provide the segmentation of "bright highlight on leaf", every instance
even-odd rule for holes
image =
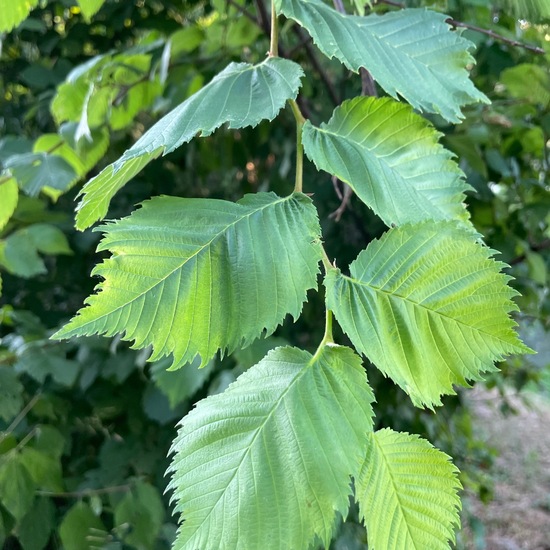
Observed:
[[[77,0],[78,3],[85,18],[88,20],[99,11],[103,4],[104,4],[105,0]]]
[[[356,498],[368,532],[370,550],[449,550],[448,541],[455,541],[454,529],[460,525],[459,512],[461,505],[457,492],[462,487],[457,477],[458,470],[451,462],[449,457],[418,436],[385,429],[368,434],[370,442],[363,468],[356,484]]]
[[[303,129],[303,142],[305,152],[318,168],[326,171],[349,184],[361,200],[371,208],[387,225],[419,222],[431,219],[437,220],[456,219],[468,224],[468,214],[463,204],[464,192],[470,187],[463,181],[463,173],[452,159],[452,154],[438,144],[439,133],[422,117],[414,113],[410,106],[398,103],[388,98],[379,99],[359,97],[344,103],[336,109],[330,121],[317,128],[307,121]]]
[[[228,122],[230,128],[241,128],[256,125],[263,120],[272,120],[289,99],[296,99],[303,73],[300,66],[286,59],[270,57],[260,64],[232,63],[208,84],[159,121],[114,163],[105,168],[100,174],[88,182],[81,191],[82,199],[78,207],[76,228],[83,230],[105,216],[110,201],[113,195],[152,160],[162,154],[168,154],[197,135],[207,136],[223,124]]]
[[[515,323],[507,314],[517,309],[511,298],[518,293],[506,285],[509,277],[499,272],[505,265],[490,258],[492,251],[474,240],[471,234],[452,223],[427,222],[419,225],[408,225],[390,230],[379,240],[373,241],[350,266],[350,277],[343,276],[338,269],[330,270],[326,277],[327,304],[357,349],[364,354],[384,373],[389,376],[409,394],[415,405],[441,405],[440,395],[454,393],[453,384],[468,385],[468,380],[479,380],[483,372],[495,370],[493,363],[509,354],[530,352],[529,348],[522,344],[514,330]]]
[[[258,364],[239,377],[225,392],[199,402],[195,409],[182,420],[178,436],[173,446],[175,455],[171,469],[176,510],[184,516],[174,550],[220,550],[273,548],[302,550],[308,548],[316,535],[328,547],[334,531],[337,512],[345,517],[348,510],[351,476],[357,477],[367,449],[367,432],[372,430],[372,393],[359,357],[348,348],[328,344],[313,357],[304,351],[288,347],[274,349]]]
[[[25,20],[31,10],[38,4],[38,0],[4,0],[0,8],[0,32],[10,31],[15,27]]]
[[[93,273],[106,279],[96,287],[100,292],[88,298],[86,307],[53,337],[64,338],[79,335],[124,333],[124,340],[135,340],[135,348],[153,345],[152,361],[173,353],[173,368],[192,361],[198,353],[204,365],[219,349],[230,351],[248,344],[264,332],[271,334],[288,313],[298,318],[308,289],[315,288],[320,258],[320,230],[316,211],[309,198],[300,193],[282,199],[271,193],[258,193],[245,196],[238,204],[219,200],[158,197],[144,203],[142,208],[128,217],[105,226],[105,236],[97,250],[110,250],[114,256],[96,267]]]
[[[0,231],[4,228],[14,211],[17,205],[19,196],[17,183],[15,179],[11,178],[0,185]]]
[[[366,68],[385,91],[394,98],[402,97],[419,110],[437,113],[452,122],[459,122],[463,117],[460,107],[475,102],[489,102],[485,95],[474,87],[465,68],[475,61],[468,51],[474,45],[451,30],[446,21],[446,15],[423,9],[408,9],[379,16],[374,14],[364,17],[341,14],[320,0],[275,0],[278,12],[296,21],[307,30],[320,50],[329,58],[335,57],[353,71],[358,71],[362,67]]]

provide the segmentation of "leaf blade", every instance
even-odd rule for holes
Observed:
[[[375,365],[409,394],[415,405],[439,405],[441,395],[454,393],[453,384],[468,385],[468,380],[480,380],[483,372],[496,370],[493,363],[510,354],[530,352],[514,331],[515,322],[508,315],[517,308],[511,299],[517,293],[505,284],[510,279],[499,271],[505,265],[490,258],[493,251],[476,242],[470,233],[449,222],[427,222],[392,229],[379,240],[372,242],[350,266],[350,277],[345,277],[336,269],[329,272],[325,280],[327,291],[327,304],[358,350],[372,360]]]
[[[457,476],[458,470],[451,462],[449,457],[418,436],[384,429],[369,434],[370,446],[361,473],[357,481],[356,497],[360,507],[360,512],[369,533],[369,543],[374,550],[423,549],[448,550],[448,540],[455,541],[454,528],[460,526],[460,499],[457,492],[462,488]]]
[[[204,400],[184,419],[173,449],[176,453],[170,470],[173,475],[170,486],[175,489],[176,509],[185,516],[175,548],[180,549],[287,548],[307,548],[316,534],[327,545],[332,535],[336,511],[345,516],[348,506],[350,475],[357,475],[366,446],[365,432],[372,428],[372,394],[359,358],[350,349],[339,346],[326,346],[314,356],[295,348],[277,348],[244,374],[223,393]],[[238,510],[236,520],[233,511]]]
[[[470,188],[464,181],[462,172],[452,159],[452,154],[437,143],[440,135],[425,119],[415,114],[410,107],[387,98],[382,99],[359,97],[345,102],[335,110],[329,122],[316,128],[308,120],[303,129],[304,151],[317,167],[334,175],[351,186],[360,199],[371,208],[387,225],[420,222],[429,219],[439,220],[456,219],[468,224],[468,214],[463,204],[464,192]]]
[[[173,367],[180,366],[200,355],[203,366],[218,349],[232,349],[248,344],[265,330],[270,334],[288,313],[297,319],[308,289],[315,288],[321,254],[319,244],[320,229],[315,208],[307,196],[297,193],[283,199],[269,192],[245,196],[239,203],[208,199],[187,199],[159,197],[147,202],[129,217],[106,226],[106,234],[98,249],[111,251],[114,256],[93,270],[106,280],[96,287],[100,292],[86,300],[87,306],[53,338],[66,338],[76,335],[125,333],[124,340],[134,340],[135,348],[153,344],[152,360],[174,353]]]
[[[12,0],[9,2],[5,2],[0,11],[0,32],[10,31],[24,21],[32,9],[38,4],[38,0]]]
[[[423,9],[406,9],[379,16],[374,14],[364,17],[341,14],[319,0],[276,0],[276,11],[296,21],[308,31],[321,51],[329,58],[335,57],[350,69],[356,72],[362,67],[366,68],[387,93],[396,99],[400,95],[415,108],[424,111],[437,113],[452,122],[458,122],[463,118],[461,106],[475,102],[489,102],[486,96],[474,87],[465,68],[474,61],[468,51],[474,45],[449,28],[446,15]],[[437,49],[432,47],[437,42]]]
[[[296,98],[303,72],[300,66],[291,61],[280,58],[270,57],[260,64],[232,63],[208,84],[159,121],[114,163],[105,168],[100,174],[88,182],[81,191],[82,199],[77,209],[77,228],[82,230],[104,217],[113,195],[152,160],[161,154],[167,154],[189,141],[200,132],[205,137],[227,122],[230,128],[240,128],[257,125],[261,120],[272,120],[288,100]]]

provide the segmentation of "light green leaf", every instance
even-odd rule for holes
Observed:
[[[367,450],[367,432],[372,429],[372,393],[359,357],[348,348],[328,344],[314,355],[291,347],[273,349],[261,362],[244,373],[225,392],[200,401],[194,410],[184,418],[173,448],[175,455],[171,467],[172,479],[170,484],[183,520],[174,550],[223,550],[263,548],[307,549],[316,536],[328,546],[336,525],[337,512],[345,517],[349,506],[350,476],[357,476]]]
[[[529,101],[530,103],[539,104],[544,107],[550,106],[550,71],[545,67],[527,63],[523,63],[507,69],[502,72],[500,79],[502,83],[507,89],[511,96],[517,98]]]
[[[294,194],[282,199],[271,193],[259,193],[245,196],[238,204],[217,200],[158,197],[144,203],[142,208],[128,217],[104,227],[105,235],[98,249],[111,251],[114,256],[95,268],[93,273],[106,279],[96,287],[101,292],[88,298],[86,307],[53,337],[66,338],[78,335],[124,333],[124,340],[135,340],[134,347],[153,346],[152,361],[173,353],[173,368],[192,361],[199,353],[203,365],[220,349],[232,350],[248,344],[265,330],[270,335],[288,313],[297,319],[308,289],[315,288],[320,256],[319,238],[320,232],[316,211],[309,198],[302,194]]]
[[[535,23],[541,22],[545,19],[550,19],[550,3],[546,0],[498,0],[494,3],[506,9],[506,13],[512,13],[517,18],[527,19]]]
[[[0,366],[0,418],[7,422],[11,421],[20,411],[23,406],[23,396],[24,387],[18,379],[16,374],[12,368],[5,366]]]
[[[0,183],[0,230],[2,230],[5,226],[14,212],[18,202],[18,187],[14,177]]]
[[[38,0],[4,0],[0,9],[0,32],[10,31],[21,23],[28,15],[33,8],[38,4]]]
[[[162,147],[157,150],[132,159],[126,162],[119,170],[115,172],[112,164],[108,166],[99,174],[88,182],[81,191],[82,198],[77,207],[76,224],[76,228],[82,231],[98,220],[103,219],[107,212],[110,201],[117,191],[136,175],[150,162],[162,154]]]
[[[461,505],[457,492],[461,489],[457,469],[451,462],[449,457],[418,436],[385,429],[369,434],[370,444],[362,470],[356,485],[356,496],[368,533],[370,550],[449,550],[448,541],[455,541],[454,529],[460,526],[459,512]]]
[[[277,11],[296,21],[308,31],[321,51],[329,58],[335,57],[350,69],[357,72],[361,67],[366,68],[385,91],[394,98],[401,96],[419,110],[438,113],[449,121],[458,122],[463,118],[460,107],[475,102],[489,102],[485,95],[475,88],[469,77],[466,67],[475,61],[468,51],[474,45],[451,30],[446,21],[448,16],[424,9],[407,9],[378,16],[374,14],[364,17],[341,14],[320,0],[275,0]]]
[[[160,494],[156,488],[144,482],[137,482],[135,487],[125,494],[114,510],[114,519],[116,527],[126,523],[128,534],[124,538],[124,543],[140,550],[148,550],[153,548],[165,516],[165,511]]]
[[[77,0],[78,3],[84,16],[88,21],[98,12],[105,2],[105,0]]]
[[[17,520],[22,519],[27,513],[32,505],[34,497],[35,485],[30,474],[27,469],[21,461],[19,455],[11,452],[9,456],[4,455],[0,460],[0,502],[9,513]]]
[[[62,474],[61,463],[59,458],[47,453],[28,446],[21,451],[20,458],[22,464],[26,467],[32,478],[36,486],[41,489],[55,492],[59,492],[64,490],[62,478]]]
[[[231,129],[257,125],[263,119],[272,120],[289,99],[296,99],[303,71],[300,66],[288,60],[269,57],[262,63],[254,66],[246,63],[232,63],[208,84],[159,121],[136,142],[119,160],[105,168],[101,173],[86,184],[81,192],[82,198],[78,208],[76,227],[83,230],[105,216],[110,201],[113,195],[152,160],[161,154],[168,154],[197,135],[207,136],[223,124],[228,122]]]
[[[440,395],[454,393],[453,384],[468,385],[467,380],[481,380],[481,373],[496,370],[493,363],[509,354],[529,352],[529,348],[523,345],[513,329],[515,322],[507,315],[518,307],[510,300],[517,293],[506,285],[509,277],[499,272],[505,265],[490,258],[493,251],[476,241],[470,233],[449,222],[428,222],[392,229],[369,245],[350,266],[350,277],[343,276],[337,268],[330,270],[326,278],[327,304],[358,350],[365,355],[385,374],[389,376],[409,394],[415,405],[440,405]]]
[[[330,121],[316,129],[308,120],[303,128],[303,143],[305,152],[318,168],[326,171],[349,184],[361,200],[371,208],[388,225],[418,222],[430,219],[438,220],[457,219],[467,223],[468,215],[463,203],[464,193],[470,187],[463,181],[463,173],[452,159],[452,154],[437,143],[440,135],[425,119],[418,115],[407,105],[398,103],[388,98],[382,99],[359,97],[344,103],[336,109]]]
[[[59,534],[64,550],[96,550],[97,544],[92,539],[93,536],[97,542],[97,533],[106,531],[101,521],[93,512],[89,505],[81,501],[72,506],[63,519],[59,528]]]

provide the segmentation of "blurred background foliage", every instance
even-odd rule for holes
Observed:
[[[268,51],[269,6],[261,0],[82,0],[39,0],[27,19],[0,38],[0,546],[6,549],[169,549],[176,532],[164,475],[177,421],[202,397],[221,391],[273,347],[287,342],[314,350],[323,334],[323,297],[312,294],[298,323],[283,325],[274,336],[196,370],[194,365],[168,373],[165,362],[147,363],[147,352],[135,351],[119,339],[83,338],[66,343],[50,342],[47,337],[77,310],[96,284],[89,274],[101,256],[94,251],[101,234],[91,231],[77,233],[73,225],[75,198],[83,181],[120,156],[152,123],[206,83],[231,61],[259,61]],[[510,267],[511,283],[521,294],[517,318],[522,336],[539,355],[512,359],[486,381],[489,386],[550,392],[550,305],[548,268],[550,264],[550,70],[550,14],[545,2],[513,2],[478,0],[411,0],[407,6],[427,6],[446,13],[455,20],[502,34],[508,42],[466,28],[464,32],[477,46],[472,76],[477,86],[491,98],[493,104],[471,107],[463,124],[452,127],[436,116],[429,118],[442,134],[443,143],[456,154],[472,188],[468,202],[474,224]],[[127,216],[138,202],[157,194],[237,200],[246,192],[270,189],[282,194],[292,191],[295,129],[291,111],[283,111],[274,123],[232,132],[224,130],[194,141],[150,165],[113,198],[109,218]],[[413,408],[406,395],[366,364],[377,397],[377,424],[422,434],[456,459],[466,489],[490,500],[492,451],[478,438],[463,394],[445,398],[445,406],[435,414]],[[337,256],[343,269],[383,228],[381,221],[353,197],[344,209],[332,178],[306,165],[303,185],[319,210],[329,256]],[[327,120],[336,104],[361,92],[361,78],[323,57],[293,22],[281,26],[281,54],[301,63],[306,73],[300,101],[302,109],[315,124]],[[335,549],[366,549],[366,535],[353,512],[331,547]],[[394,10],[387,2],[373,3],[365,12]],[[516,40],[532,45],[530,49],[509,44]],[[343,4],[350,13],[362,3]],[[466,509],[464,522],[476,526]]]

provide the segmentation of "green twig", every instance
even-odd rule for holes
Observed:
[[[34,406],[40,398],[41,394],[39,393],[34,396],[20,412],[17,416],[8,427],[5,431],[0,433],[0,443],[9,435],[14,431],[14,430],[26,416]]]
[[[120,492],[128,492],[133,486],[129,484],[116,486],[95,489],[85,489],[80,491],[68,492],[55,492],[39,490],[35,493],[40,496],[45,496],[55,498],[75,498],[79,499],[96,495],[110,494]]]
[[[295,100],[290,100],[290,104],[297,123],[296,144],[296,175],[294,192],[302,192],[303,186],[303,155],[302,132],[303,125],[306,121]]]

